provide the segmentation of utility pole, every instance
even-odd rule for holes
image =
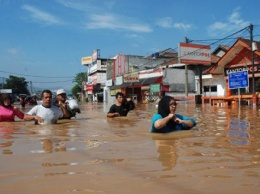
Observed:
[[[254,70],[254,52],[252,47],[253,45],[253,26],[251,23],[249,27],[250,29],[250,33],[251,47],[251,52],[252,60],[251,58],[252,62],[252,91],[254,95],[255,91],[255,87],[254,84],[255,86],[254,79],[255,81],[255,77],[254,73],[255,75]]]
[[[32,95],[33,94],[32,91],[32,81],[30,81],[30,94]]]
[[[2,76],[2,81],[3,79],[2,83],[0,83],[1,88],[3,89],[4,82],[4,78]]]
[[[251,54],[252,60],[251,58],[252,64],[252,86],[253,102],[253,107],[256,107],[256,102],[255,87],[255,77],[254,62],[254,57],[253,42],[253,26],[251,23],[249,27],[250,31],[250,40],[251,44],[250,46],[251,50]]]
[[[185,97],[189,96],[188,95],[188,67],[186,63],[185,65]],[[186,36],[185,39],[185,43],[189,43],[189,40]]]
[[[199,74],[200,88],[200,98],[202,95],[202,83],[203,85],[202,80],[202,66],[200,63],[199,68]]]

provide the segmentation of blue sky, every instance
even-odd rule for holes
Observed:
[[[85,71],[87,67],[81,66],[81,57],[90,56],[94,49],[100,49],[100,58],[110,58],[120,53],[125,54],[146,56],[154,52],[170,48],[177,48],[179,42],[183,42],[185,37],[193,40],[220,39],[237,31],[244,28],[250,24],[256,25],[260,24],[260,15],[259,11],[260,1],[246,0],[222,0],[216,1],[204,0],[92,0],[0,0],[0,77],[9,77],[10,74],[15,76],[24,77],[33,83],[33,87],[39,87],[45,89],[56,89],[63,88],[70,90],[73,86],[72,80],[77,73]]]

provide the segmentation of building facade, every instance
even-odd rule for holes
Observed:
[[[259,98],[260,86],[260,53],[258,48],[260,47],[260,42],[252,42],[251,40],[239,38],[219,59],[215,65],[204,72],[203,78],[204,77],[202,86],[204,90],[204,94],[203,98],[206,99],[212,98],[217,99],[216,97],[218,97],[224,101],[229,101],[233,98],[235,102],[238,97],[238,91],[241,95],[243,101],[244,97],[247,101],[249,100],[253,101],[253,97]],[[248,71],[249,82],[249,86],[245,88],[234,89],[229,88],[228,78],[228,74],[234,72],[244,71],[244,69]]]

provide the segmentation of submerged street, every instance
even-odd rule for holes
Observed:
[[[251,106],[242,106],[239,111],[237,107],[212,107],[208,105],[197,105],[193,102],[179,102],[176,112],[194,118],[197,122],[197,126],[191,130],[187,131],[174,132],[169,134],[154,134],[150,133],[152,115],[156,112],[155,104],[138,104],[135,110],[130,112],[127,118],[107,118],[106,114],[110,105],[101,103],[87,103],[80,106],[82,111],[74,120],[61,120],[57,125],[35,125],[31,122],[18,121],[14,123],[2,123],[0,127],[0,159],[1,193],[130,193],[222,193],[258,193],[260,186],[259,182],[260,170],[260,122],[258,109],[253,110]],[[31,107],[26,107],[23,111],[27,111]]]

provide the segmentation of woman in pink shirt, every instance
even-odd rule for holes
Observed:
[[[15,120],[15,116],[20,117],[18,118],[23,119],[24,117],[24,113],[22,112],[16,107],[11,104],[12,100],[10,95],[8,94],[1,94],[0,99],[0,122],[14,122]]]

